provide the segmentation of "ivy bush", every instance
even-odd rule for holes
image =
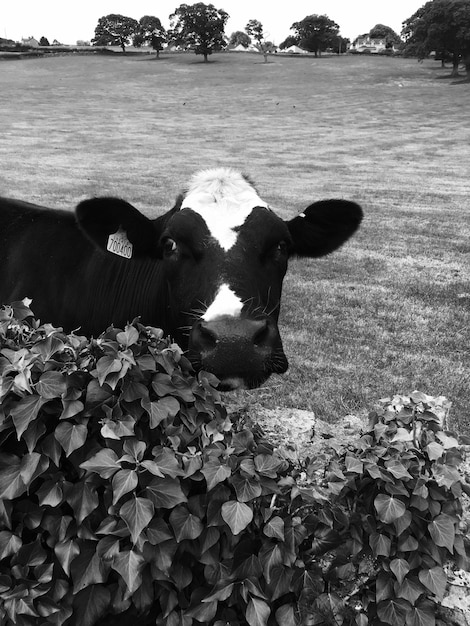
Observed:
[[[275,449],[255,427],[230,422],[211,374],[194,372],[179,348],[158,330],[135,321],[122,330],[111,328],[94,340],[37,322],[26,302],[5,306],[0,314],[0,624],[7,626],[83,626],[139,623],[171,626],[212,625],[287,626],[325,624],[421,624],[432,625],[436,602],[442,598],[446,584],[445,562],[450,558],[466,566],[465,547],[459,525],[462,482],[456,467],[460,459],[457,441],[443,430],[441,416],[446,401],[418,394],[387,400],[371,418],[371,431],[346,449],[336,449],[333,459],[307,459],[302,466],[295,465],[288,449]]]
[[[462,460],[459,441],[444,428],[451,403],[444,397],[432,397],[415,391],[409,396],[397,396],[382,400],[378,409],[370,414],[369,432],[347,447],[336,449],[326,467],[322,457],[307,463],[309,482],[322,485],[329,495],[327,507],[321,508],[315,502],[312,514],[302,520],[311,535],[343,539],[326,560],[316,554],[315,538],[312,544],[310,570],[315,562],[319,574],[328,584],[328,589],[314,599],[315,624],[343,623],[344,616],[357,625],[377,624],[431,626],[435,624],[436,610],[446,591],[447,581],[447,566],[451,563],[460,568],[469,570],[468,541],[463,532],[461,498],[463,489],[470,496],[470,490],[457,469]]]

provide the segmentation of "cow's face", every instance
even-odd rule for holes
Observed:
[[[151,262],[162,264],[164,283],[157,286],[169,306],[171,328],[166,328],[188,352],[189,357],[196,369],[204,369],[217,375],[224,389],[259,386],[273,373],[285,373],[288,363],[284,353],[277,323],[279,315],[282,284],[290,255],[321,256],[337,248],[355,231],[361,219],[362,212],[356,204],[344,201],[325,201],[312,205],[301,215],[288,222],[279,218],[258,195],[249,181],[233,170],[221,169],[199,173],[194,177],[188,190],[172,211],[152,222],[142,216],[131,207],[132,225],[121,215],[117,226],[115,209],[113,229],[122,231],[133,245],[133,254],[153,257]],[[79,206],[77,212],[80,226],[96,241],[97,215],[86,209],[87,202]],[[149,323],[157,324],[162,321],[143,319]],[[105,218],[100,221],[101,226],[107,222]]]

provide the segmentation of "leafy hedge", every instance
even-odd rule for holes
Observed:
[[[440,415],[442,400],[418,394],[389,401],[373,417],[373,429],[347,450],[338,449],[333,460],[307,460],[303,467],[293,467],[288,450],[276,449],[256,430],[230,422],[211,374],[195,374],[182,352],[157,329],[134,322],[122,330],[112,328],[93,340],[36,322],[26,303],[15,303],[0,310],[0,623],[9,626],[128,624],[138,618],[142,625],[230,625],[401,624],[432,625],[435,604],[444,594],[446,575],[443,566],[448,557],[466,565],[463,537],[459,529],[461,478],[456,468],[460,458],[456,440],[442,431]]]

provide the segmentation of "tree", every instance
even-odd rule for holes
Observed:
[[[382,24],[376,24],[369,33],[370,38],[377,39],[386,39],[386,48],[391,48],[395,45],[401,45],[402,41],[400,37],[392,28]]]
[[[253,38],[257,43],[256,45],[260,52],[262,52],[264,56],[264,61],[267,62],[268,58],[268,50],[270,49],[267,42],[265,40],[265,36],[263,31],[263,27],[262,23],[254,19],[250,19],[245,28],[247,34]]]
[[[207,62],[209,54],[222,49],[227,45],[224,36],[224,29],[229,16],[224,10],[215,8],[212,4],[206,5],[200,2],[193,5],[181,4],[169,17],[172,30],[168,32],[168,37],[177,45],[194,49],[195,54],[202,54],[205,62]]]
[[[298,45],[299,41],[298,37],[292,36],[294,35],[289,35],[278,47],[282,50],[288,48],[289,48],[294,45]]]
[[[444,58],[448,55],[452,57],[453,68],[451,76],[457,76],[459,63],[462,59],[465,63],[468,78],[470,79],[470,2],[466,0],[431,0],[424,5],[403,23],[402,35],[405,39],[404,54],[415,55],[423,59],[433,50],[437,52]]]
[[[159,52],[163,49],[163,45],[166,41],[166,32],[158,17],[146,15],[139,20],[139,28],[134,37],[133,42],[135,47],[139,47],[145,44],[151,45],[156,52],[156,57],[159,58]]]
[[[117,14],[110,14],[100,18],[95,29],[95,36],[92,40],[93,45],[120,45],[125,54],[125,46],[129,44],[133,36],[138,32],[139,24],[136,19]]]
[[[291,27],[299,41],[299,45],[306,50],[314,52],[316,57],[329,47],[334,47],[338,45],[339,29],[339,25],[325,15],[319,15],[316,14],[305,17],[302,21],[294,23]]]
[[[39,45],[42,46],[50,46],[50,44],[47,38],[43,36],[42,36],[39,42]]]
[[[242,31],[234,31],[230,37],[229,44],[232,46],[237,46],[241,44],[242,46],[247,47],[251,44],[251,39],[248,34]]]

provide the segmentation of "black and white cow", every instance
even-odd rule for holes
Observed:
[[[321,257],[341,246],[358,228],[362,215],[361,207],[349,201],[329,200],[314,203],[294,219],[285,221],[278,217],[260,197],[248,178],[231,169],[220,168],[197,173],[172,210],[155,219],[149,219],[125,201],[114,198],[95,198],[81,202],[74,213],[45,208],[14,200],[0,199],[0,301],[5,303],[29,297],[33,300],[33,310],[42,321],[96,335],[112,324],[120,327],[140,315],[144,323],[162,328],[184,348],[196,369],[202,368],[218,375],[224,389],[259,386],[272,373],[284,373],[288,366],[277,325],[283,280],[290,256]]]

